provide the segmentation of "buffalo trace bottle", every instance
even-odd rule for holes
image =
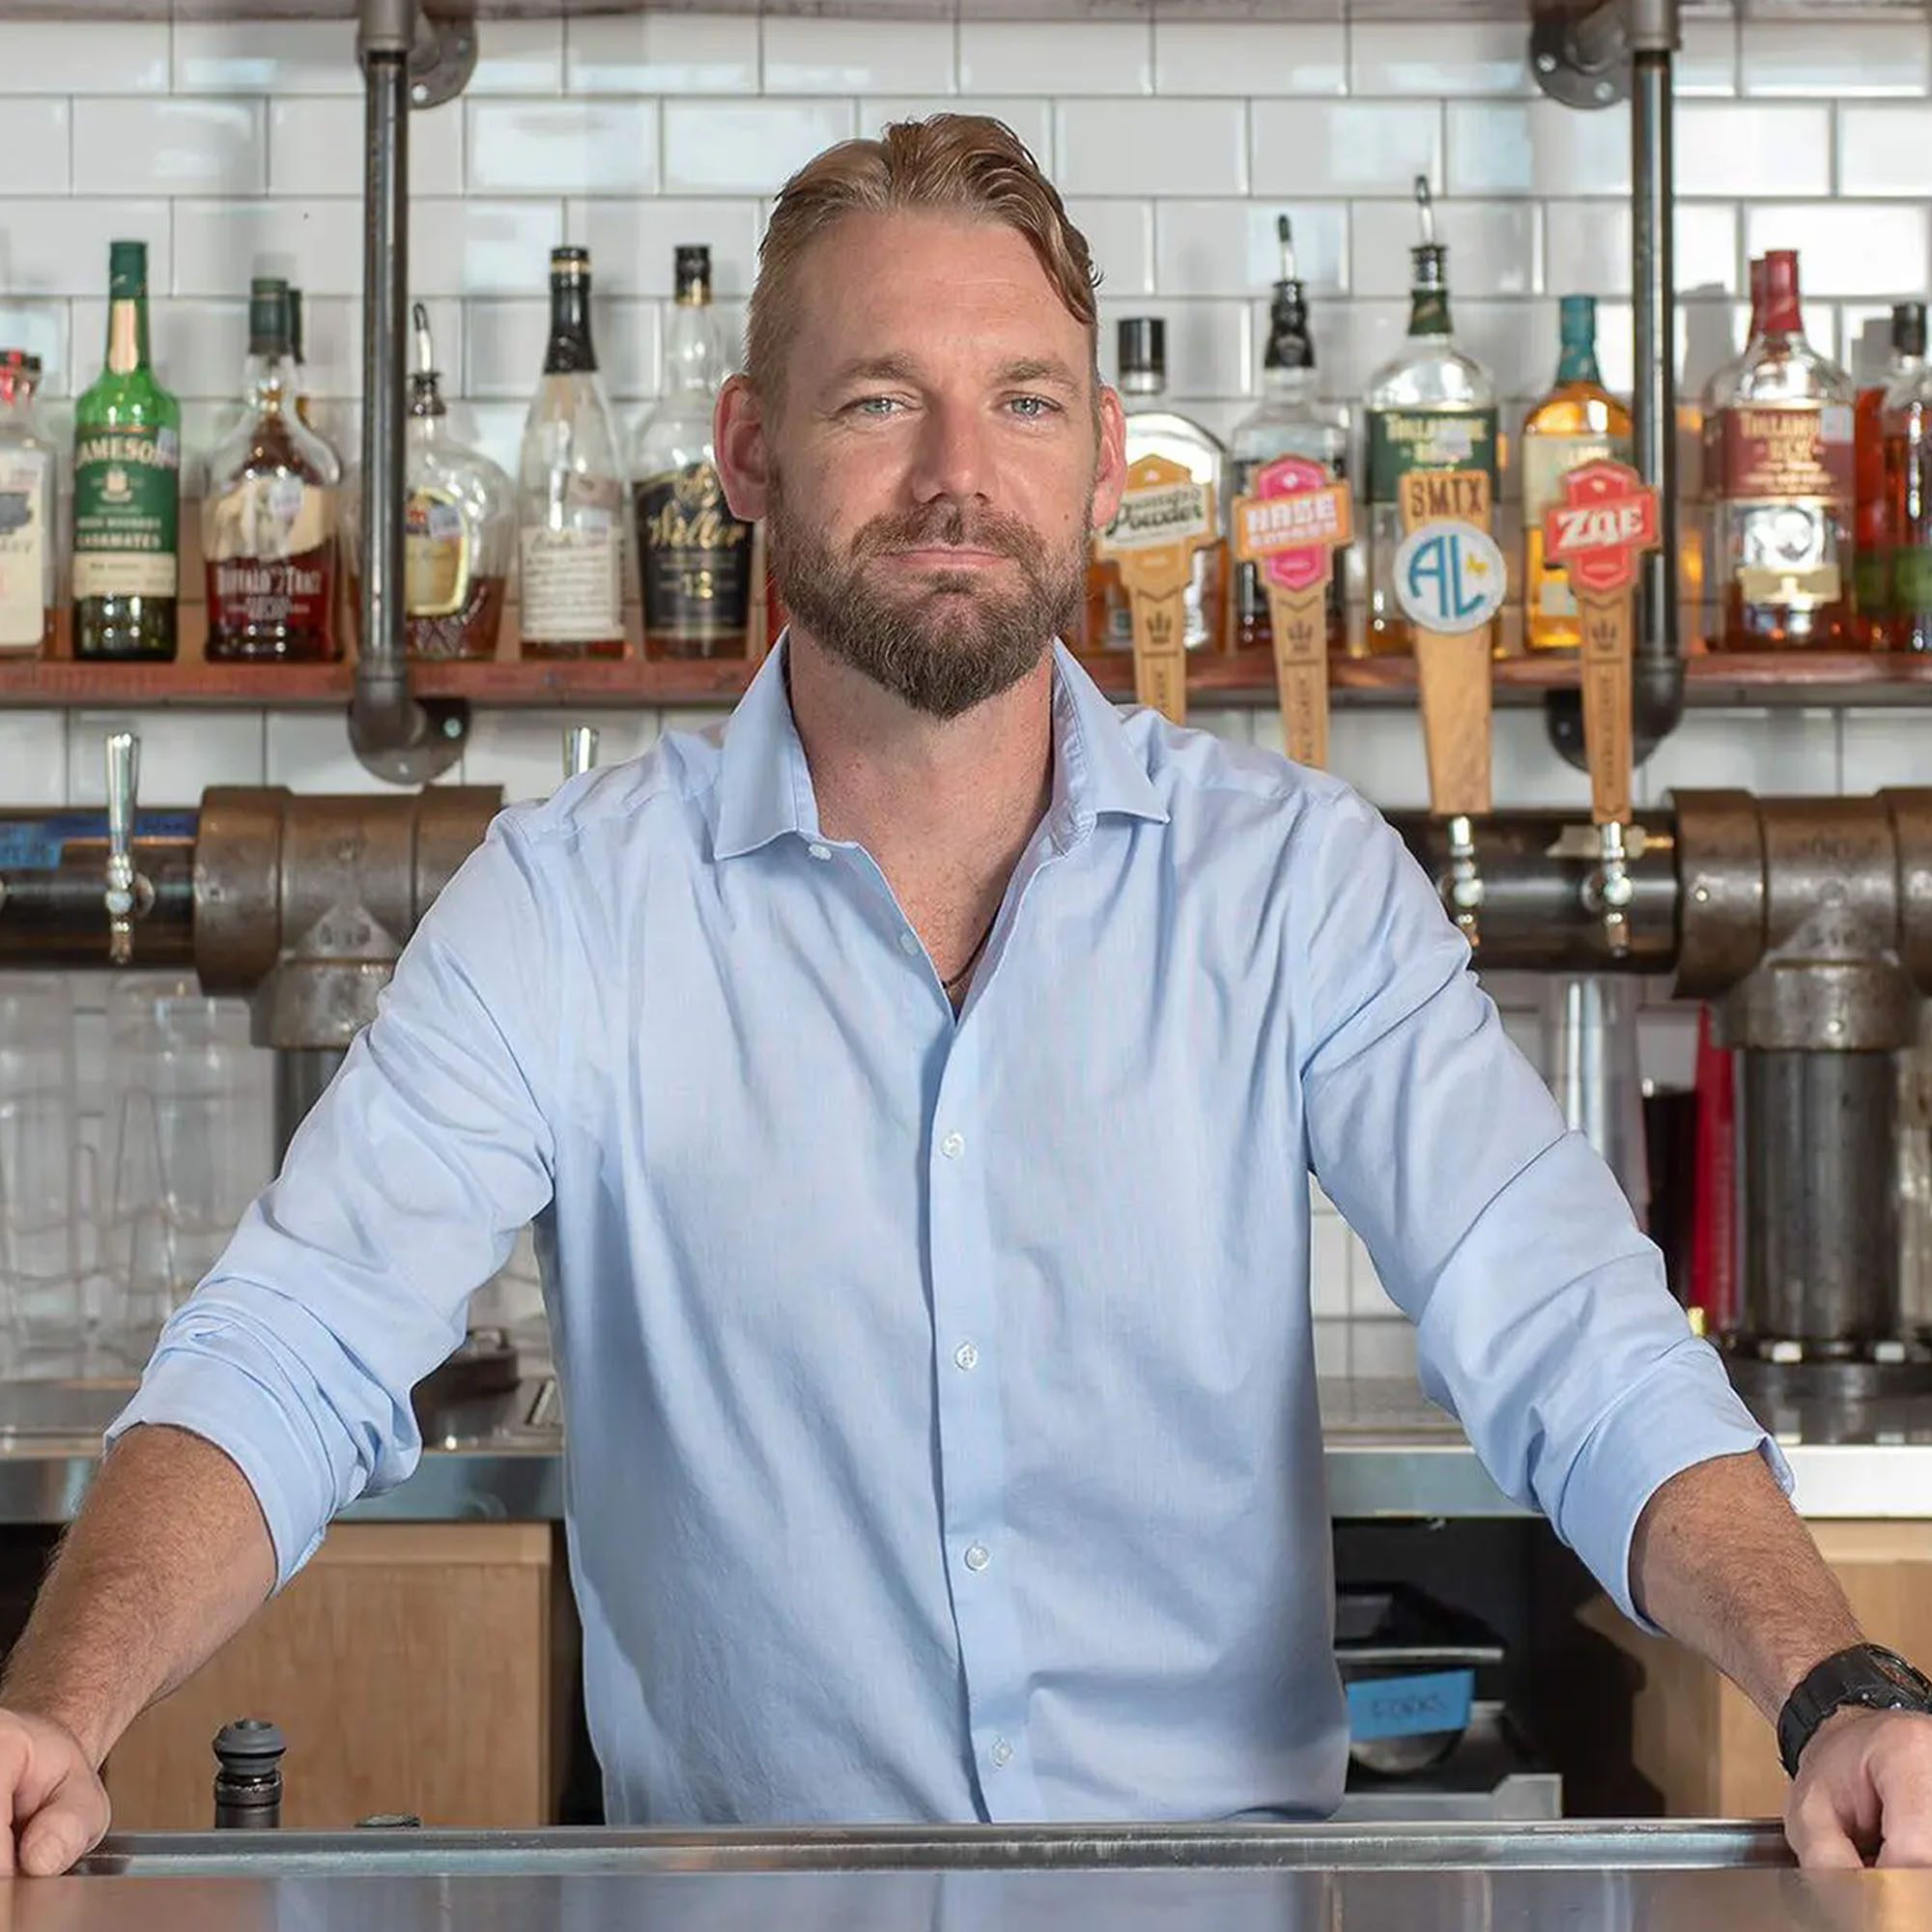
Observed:
[[[109,247],[109,312],[104,371],[77,399],[74,413],[73,540],[73,650],[77,659],[172,660],[177,652],[178,530],[181,454],[179,403],[158,384],[149,363],[146,243],[117,240]]]
[[[207,658],[211,661],[328,662],[342,655],[334,607],[338,591],[336,515],[340,464],[331,446],[297,416],[287,284],[279,278],[254,278],[250,288],[250,338],[242,417],[210,456],[208,490],[202,512],[208,611]]]
[[[1841,648],[1857,640],[1854,597],[1855,387],[1849,375],[1807,343],[1801,318],[1797,255],[1778,249],[1764,257],[1761,323],[1718,414],[1713,440],[1717,470],[1712,572],[1719,592],[1720,624],[1713,647],[1733,650]]]
[[[710,250],[702,245],[679,245],[674,252],[676,298],[668,334],[666,394],[639,425],[631,467],[646,656],[656,659],[735,657],[746,655],[753,571],[752,525],[734,516],[724,498],[716,465],[712,426],[713,407],[729,364],[712,302]]]

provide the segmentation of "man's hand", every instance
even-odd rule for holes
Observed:
[[[62,1724],[24,1713],[0,1710],[0,1815],[12,1815],[14,1832],[0,1831],[0,1876],[17,1872],[48,1877],[65,1871],[100,1840],[109,1826],[109,1802],[102,1782],[78,1740]]]
[[[1932,1865],[1932,1718],[1915,1713],[1846,1708],[1832,1714],[1804,1749],[1785,1811],[1786,1834],[1803,1866],[1812,1869],[1859,1869],[1872,1854],[1883,1867]]]

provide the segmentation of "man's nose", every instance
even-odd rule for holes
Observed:
[[[909,481],[917,499],[923,502],[943,498],[960,500],[990,496],[992,463],[986,420],[980,408],[937,400],[928,406],[923,418]]]

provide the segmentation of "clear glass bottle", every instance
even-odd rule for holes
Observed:
[[[1498,477],[1497,411],[1495,385],[1485,368],[1454,344],[1446,270],[1447,247],[1435,242],[1430,193],[1426,180],[1418,179],[1415,189],[1426,240],[1412,250],[1411,313],[1406,346],[1373,379],[1366,397],[1366,452],[1369,561],[1367,646],[1373,654],[1406,654],[1413,648],[1410,628],[1394,593],[1394,558],[1405,535],[1401,506],[1403,477],[1418,470],[1483,470],[1489,477],[1492,523]]]
[[[1186,649],[1220,648],[1224,628],[1228,454],[1225,445],[1205,427],[1164,406],[1166,384],[1165,321],[1160,318],[1122,318],[1118,325],[1119,387],[1125,411],[1125,457],[1128,465],[1153,453],[1184,467],[1194,482],[1211,487],[1220,540],[1197,552],[1184,598]],[[1088,572],[1086,641],[1088,648],[1132,650],[1131,609],[1116,564],[1094,560]]]
[[[337,622],[337,497],[342,469],[333,448],[296,415],[286,281],[281,278],[258,277],[250,281],[250,340],[242,417],[210,455],[201,525],[207,576],[208,633],[205,653],[210,661],[329,662],[342,655]]]
[[[1290,218],[1281,214],[1276,222],[1281,251],[1281,276],[1273,285],[1269,334],[1263,360],[1261,403],[1236,425],[1230,439],[1234,495],[1238,497],[1250,491],[1255,473],[1266,463],[1285,455],[1300,456],[1321,466],[1333,479],[1344,480],[1349,472],[1350,425],[1347,409],[1318,399],[1315,356],[1303,283],[1296,277]],[[1234,648],[1272,650],[1272,634],[1266,587],[1254,564],[1234,564],[1231,599]],[[1327,605],[1329,649],[1342,652],[1347,646],[1347,550],[1338,550],[1333,559]]]
[[[499,466],[451,434],[426,308],[418,302],[412,309],[418,365],[411,374],[404,460],[404,584],[406,655],[418,661],[493,660],[497,655],[516,532],[516,491]],[[344,492],[343,535],[350,558],[349,607],[355,622],[360,623],[360,477]]]
[[[1559,305],[1560,354],[1554,385],[1525,418],[1520,447],[1524,550],[1523,641],[1528,650],[1577,649],[1581,639],[1577,606],[1564,568],[1548,564],[1544,553],[1544,513],[1562,502],[1564,475],[1583,463],[1607,459],[1629,464],[1632,459],[1632,419],[1630,410],[1604,386],[1596,355],[1596,299],[1590,296],[1563,296]]]
[[[1888,648],[1891,610],[1894,538],[1891,526],[1891,501],[1887,481],[1885,412],[1891,392],[1905,388],[1924,366],[1926,347],[1926,303],[1915,299],[1894,304],[1890,315],[1889,362],[1880,382],[1859,387],[1855,409],[1855,488],[1856,598],[1861,638],[1873,648]]]
[[[60,501],[58,443],[40,419],[34,403],[43,366],[38,356],[17,349],[0,350],[0,656],[39,656],[49,650],[54,637]]]
[[[657,660],[745,656],[753,574],[753,526],[730,512],[717,471],[711,426],[717,394],[732,365],[712,301],[710,249],[702,244],[678,245],[674,258],[676,297],[666,343],[666,391],[639,424],[633,449],[631,474],[646,656]]]
[[[147,248],[141,241],[116,241],[109,247],[109,308],[105,367],[75,402],[72,542],[73,648],[76,659],[172,661],[177,651],[181,444],[179,401],[157,382],[149,360]]]
[[[1809,345],[1803,328],[1796,252],[1776,249],[1765,256],[1762,320],[1732,392],[1717,412],[1716,440],[1719,485],[1715,516],[1713,570],[1721,587],[1722,625],[1713,647],[1733,650],[1842,648],[1857,641],[1854,590],[1855,386],[1846,372]]]
[[[521,650],[526,659],[621,658],[625,647],[622,607],[625,485],[611,415],[599,379],[590,327],[590,264],[587,249],[560,246],[551,255],[551,328],[542,377],[527,414],[521,447],[518,502]]]

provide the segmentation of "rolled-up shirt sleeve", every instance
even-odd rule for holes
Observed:
[[[136,1424],[170,1424],[208,1439],[231,1457],[256,1492],[274,1546],[278,1588],[308,1559],[333,1515],[361,1494],[391,1488],[413,1471],[421,1450],[410,1390],[459,1345],[469,1296],[504,1264],[519,1230],[543,1209],[553,1193],[552,1085],[565,1015],[556,997],[550,934],[530,850],[513,813],[501,817],[440,896],[405,951],[372,1023],[354,1041],[339,1074],[295,1136],[280,1174],[250,1208],[213,1271],[167,1322],[134,1397],[107,1433],[109,1442]]]
[[[1543,1082],[1507,1037],[1493,1004],[1469,970],[1468,949],[1397,835],[1359,798],[1339,791],[1314,825],[1299,913],[1304,1098],[1311,1165],[1327,1193],[1368,1245],[1384,1286],[1416,1325],[1423,1389],[1458,1418],[1493,1481],[1517,1502],[1540,1509],[1626,1613],[1641,1623],[1630,1573],[1631,1545],[1643,1505],[1668,1477],[1710,1458],[1759,1449],[1788,1492],[1789,1467],[1733,1391],[1715,1350],[1692,1334],[1665,1285],[1661,1255],[1640,1231],[1613,1176],[1583,1138],[1568,1129]]]

